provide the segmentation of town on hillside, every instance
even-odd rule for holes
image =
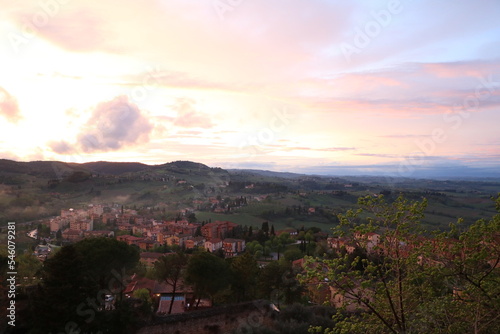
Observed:
[[[89,205],[88,209],[62,209],[60,215],[40,223],[50,229],[50,236],[42,239],[44,243],[58,242],[62,244],[79,241],[85,238],[98,237],[111,237],[137,247],[144,252],[149,252],[162,246],[172,249],[179,249],[188,250],[201,247],[211,252],[221,252],[225,258],[237,256],[245,250],[245,240],[235,237],[241,235],[242,231],[237,224],[229,221],[199,222],[191,221],[187,219],[189,212],[185,211],[173,220],[160,221],[140,215],[134,209],[125,209],[119,205]],[[48,255],[43,252],[35,252],[42,261]],[[31,238],[36,238],[37,234],[30,231]]]

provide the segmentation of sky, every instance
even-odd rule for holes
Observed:
[[[0,158],[22,161],[55,160],[68,162],[111,161],[137,161],[149,164],[159,164],[179,160],[197,161],[213,167],[260,169],[321,174],[386,174],[405,177],[466,175],[471,176],[500,175],[500,1],[425,1],[235,0],[102,1],[58,0],[15,1],[0,0]]]

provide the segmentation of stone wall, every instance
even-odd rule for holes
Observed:
[[[172,315],[160,318],[156,318],[152,323],[146,325],[137,331],[138,334],[198,334],[202,333],[211,334],[218,334],[233,333],[244,334],[253,333],[255,328],[270,326],[275,313],[271,310],[269,302],[263,301],[252,302],[213,308],[200,311],[194,311],[176,315]]]

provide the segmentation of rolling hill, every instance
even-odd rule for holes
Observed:
[[[55,215],[63,208],[84,206],[90,203],[102,203],[143,207],[161,207],[164,212],[175,213],[186,208],[198,211],[201,217],[217,219],[227,216],[227,220],[236,219],[250,223],[268,220],[282,227],[309,224],[328,229],[335,220],[336,214],[356,206],[357,198],[361,196],[384,194],[393,199],[401,194],[410,199],[429,198],[429,206],[426,212],[425,224],[434,228],[443,228],[459,217],[464,217],[467,224],[490,215],[495,211],[490,197],[500,191],[500,181],[422,180],[400,178],[390,184],[382,177],[330,177],[256,170],[225,170],[190,161],[177,161],[156,165],[148,165],[136,162],[111,162],[101,161],[78,164],[53,161],[18,162],[4,159],[0,161],[0,223],[11,221],[27,221]],[[242,208],[236,208],[224,213],[214,213],[210,203],[216,198],[229,201],[243,196],[252,199],[251,204]],[[315,208],[316,214],[307,213],[308,208]]]

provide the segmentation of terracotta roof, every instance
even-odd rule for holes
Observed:
[[[120,235],[122,236],[118,236],[117,239],[124,240],[136,241],[140,241],[144,240],[144,238],[136,237],[137,236],[125,235]]]
[[[151,293],[154,290],[156,281],[146,278],[142,278],[138,280],[135,280],[129,283],[124,291],[124,294],[132,294],[133,292],[143,288],[148,289]]]
[[[294,260],[292,263],[293,266],[303,267],[304,265],[304,258],[300,258],[302,259]]]

